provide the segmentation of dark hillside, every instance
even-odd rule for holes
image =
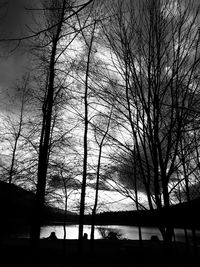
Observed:
[[[187,203],[187,202],[171,206],[169,209],[163,209],[159,211],[157,210],[151,211],[147,210],[137,211],[130,211],[110,212],[106,212],[96,215],[96,224],[110,224],[133,225],[150,226],[167,225],[171,225],[174,227],[183,227],[190,228],[195,227],[196,229],[200,229],[200,218],[199,214],[200,206],[200,198],[193,200],[192,199],[191,203]],[[88,220],[89,222],[89,217]]]
[[[6,222],[12,220],[16,221],[20,220],[26,221],[26,222],[30,220],[31,212],[32,206],[33,208],[34,195],[33,193],[25,190],[12,184],[10,186],[9,184],[4,182],[0,182],[0,195],[1,211],[2,217]]]
[[[32,192],[23,189],[13,184],[9,185],[9,184],[4,182],[0,182],[0,203],[1,227],[6,230],[8,227],[8,231],[12,231],[12,228],[18,228],[29,227],[30,223],[32,219],[32,212],[35,194]],[[64,217],[64,212],[60,209],[46,206],[44,210],[44,222],[55,221],[62,221]]]
[[[192,201],[189,203],[183,203],[172,206],[167,210],[163,208],[161,211],[155,210],[153,212],[148,210],[144,211],[130,211],[110,212],[106,212],[96,215],[96,224],[111,224],[151,226],[166,225],[171,225],[175,227],[183,227],[200,229],[200,218],[199,214],[200,206],[200,198]],[[9,224],[21,225],[30,224],[34,197],[34,193],[25,190],[14,185],[10,185],[0,181],[0,204],[1,222],[5,225],[11,225]],[[44,223],[63,223],[64,214],[63,210],[51,207],[45,207],[44,214]],[[67,223],[78,223],[78,215],[68,212],[67,219]],[[91,215],[85,215],[85,224],[91,224]]]

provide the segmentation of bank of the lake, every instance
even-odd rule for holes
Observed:
[[[27,266],[42,267],[86,267],[113,267],[132,266],[136,267],[143,266],[166,267],[173,266],[190,267],[199,266],[198,261],[200,253],[198,246],[196,252],[193,247],[187,248],[184,243],[177,242],[172,244],[172,247],[160,241],[143,241],[141,245],[139,241],[121,240],[111,241],[113,240],[95,240],[93,250],[91,250],[91,244],[90,240],[83,240],[82,253],[79,252],[78,240],[68,240],[64,241],[60,239],[53,241],[46,239],[40,239],[39,249],[36,251],[31,250],[29,239],[14,239],[8,239],[1,244],[1,252],[0,265],[4,267],[18,266],[23,267]]]

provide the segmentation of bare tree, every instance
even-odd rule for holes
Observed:
[[[47,59],[48,64],[47,67],[47,75],[46,90],[43,105],[42,113],[43,113],[41,133],[40,137],[38,165],[37,186],[33,219],[31,234],[31,238],[33,243],[37,243],[40,237],[40,228],[42,217],[42,212],[44,203],[47,173],[49,157],[49,150],[51,131],[52,119],[52,115],[55,93],[55,83],[56,71],[58,52],[58,48],[60,40],[62,34],[64,19],[65,15],[68,8],[67,1],[50,1],[48,7],[46,16],[48,27],[50,27],[49,33],[50,52],[49,59]],[[51,25],[56,22],[56,26],[51,29]]]
[[[40,135],[39,152],[38,167],[37,184],[36,197],[31,236],[34,244],[39,240],[41,220],[42,218],[42,211],[44,203],[47,175],[50,152],[51,132],[53,125],[53,107],[56,102],[57,96],[63,90],[63,84],[59,82],[62,75],[67,73],[61,69],[60,70],[61,76],[59,76],[60,59],[62,62],[62,56],[68,47],[80,31],[73,27],[69,28],[71,32],[67,32],[70,22],[68,26],[69,19],[76,18],[78,12],[82,11],[91,1],[78,6],[77,10],[76,12],[70,1],[62,0],[64,1],[47,1],[47,5],[41,10],[45,12],[45,19],[48,30],[40,31],[40,41],[41,39],[41,33],[43,33],[44,43],[39,43],[39,49],[41,50],[40,59],[45,68],[45,86],[42,111],[42,122]],[[63,47],[62,41],[73,32],[73,37]]]
[[[107,134],[108,134],[111,121],[112,113],[112,107],[111,110],[107,120],[108,120],[105,126],[105,130],[103,129],[102,128],[102,133],[99,132],[99,128],[98,130],[95,126],[94,131],[95,137],[96,143],[97,143],[99,148],[98,159],[96,175],[96,182],[95,193],[94,206],[92,210],[92,214],[91,231],[91,239],[93,242],[94,238],[95,220],[96,213],[98,202],[98,198],[99,188],[101,169],[101,165],[102,151],[104,144],[106,140]],[[99,139],[99,134],[100,136],[100,142]],[[102,119],[103,119],[101,115],[100,117]],[[92,247],[93,249],[93,246]]]
[[[115,96],[120,98],[118,109],[119,114],[129,123],[129,131],[132,136],[132,147],[135,147],[141,169],[141,175],[148,199],[150,209],[158,208],[159,210],[163,207],[169,209],[171,202],[169,191],[171,179],[178,168],[182,168],[177,159],[182,138],[184,132],[190,128],[197,115],[194,109],[198,94],[198,80],[199,50],[199,36],[198,23],[199,7],[193,10],[193,1],[177,1],[173,3],[152,0],[152,1],[138,3],[130,1],[125,3],[119,0],[115,6],[111,2],[110,11],[113,15],[109,24],[103,27],[112,56],[112,63],[119,75],[118,92]],[[172,234],[172,228],[167,225],[163,227],[159,227],[165,240],[171,240]]]
[[[80,174],[79,173],[77,174],[76,170],[76,166],[74,166],[74,162],[70,162],[68,158],[69,163],[64,157],[64,161],[59,162],[58,159],[53,163],[52,170],[49,181],[48,186],[49,184],[48,195],[52,202],[52,198],[53,198],[55,202],[62,206],[64,210],[63,227],[64,232],[63,239],[64,240],[66,239],[67,235],[66,228],[68,212],[68,202],[70,198],[70,196],[76,192],[79,194],[78,191],[80,189],[81,185],[80,181],[75,177]]]
[[[84,214],[85,204],[86,185],[87,179],[87,175],[88,155],[88,122],[89,124],[88,117],[88,102],[89,86],[89,82],[90,64],[90,60],[92,49],[94,35],[96,27],[96,22],[95,20],[93,27],[91,35],[91,38],[89,42],[86,67],[85,78],[85,84],[84,103],[84,147],[83,166],[83,175],[81,192],[80,209],[80,215],[79,228],[79,232],[80,248],[81,246],[81,241],[83,237]]]
[[[2,125],[3,123],[2,131],[3,135],[2,142],[4,144],[4,148],[11,152],[10,153],[11,160],[9,165],[3,167],[4,169],[3,173],[4,179],[8,180],[9,184],[14,183],[13,178],[19,175],[20,171],[20,166],[17,167],[17,165],[20,165],[19,156],[17,161],[16,159],[17,155],[24,141],[23,138],[23,134],[25,130],[25,125],[29,115],[27,111],[27,106],[30,105],[29,84],[29,75],[24,75],[21,81],[18,81],[16,85],[13,85],[14,90],[16,91],[16,95],[13,100],[11,98],[11,103],[12,107],[5,110],[2,119]]]

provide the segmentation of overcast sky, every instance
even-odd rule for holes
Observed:
[[[10,42],[2,43],[1,41],[0,46],[0,105],[0,109],[4,109],[7,104],[7,95],[9,94],[11,97],[16,95],[15,88],[13,85],[17,79],[19,79],[26,71],[30,63],[27,60],[27,51],[26,47],[23,42],[16,48],[17,42]],[[0,1],[0,32],[1,38],[15,38],[21,36],[25,36],[27,33],[27,26],[32,27],[33,23],[29,12],[24,9],[24,7],[29,5],[35,6],[39,4],[39,0],[9,0],[4,2],[6,4],[2,6],[3,2],[4,1]],[[109,202],[107,196],[111,197],[111,202],[117,199],[121,199],[123,198],[116,193],[105,192],[101,191],[101,196],[104,200],[105,197],[105,202]],[[119,208],[119,204],[124,208],[124,202],[121,204],[116,203],[112,205]],[[195,11],[195,5],[200,1],[196,0],[192,9],[192,11]],[[182,1],[189,4],[189,0]],[[131,206],[132,201],[127,207]],[[134,0],[139,1],[141,0]]]

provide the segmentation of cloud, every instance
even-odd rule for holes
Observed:
[[[33,23],[33,16],[31,16],[36,14],[36,12],[33,14],[34,11],[29,12],[28,8],[37,8],[41,1],[39,0],[10,0],[4,1],[0,0],[0,24],[1,38],[16,38],[22,35],[26,32],[28,28],[27,26],[31,26],[29,25]]]
[[[107,185],[105,181],[100,181],[98,189],[100,190],[107,191],[113,191],[113,189],[111,187]],[[96,189],[96,183],[94,182],[90,183],[88,183],[87,186],[93,189]]]
[[[16,90],[14,85],[16,82],[16,80],[20,80],[23,75],[28,69],[30,62],[28,61],[29,57],[28,47],[26,42],[10,41],[7,39],[19,38],[28,35],[30,27],[33,27],[33,21],[32,17],[33,13],[27,10],[26,11],[26,7],[35,7],[41,1],[37,0],[30,1],[28,0],[10,0],[4,1],[0,0],[0,65],[0,98],[1,100],[0,105],[2,110],[5,106],[9,104],[8,100],[8,96],[12,98],[16,98]]]

